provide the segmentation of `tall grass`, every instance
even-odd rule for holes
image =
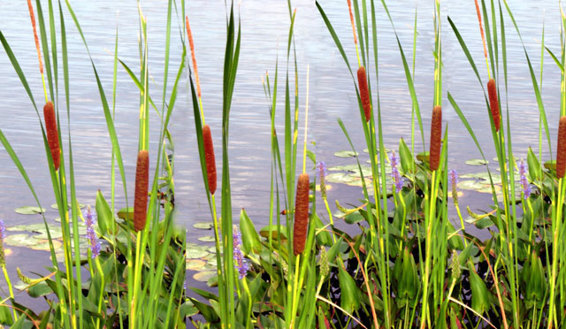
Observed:
[[[348,70],[357,100],[357,114],[365,145],[355,145],[342,120],[337,121],[354,154],[361,146],[368,149],[370,168],[364,171],[360,157],[354,159],[362,184],[360,204],[344,207],[337,201],[336,212],[329,205],[325,179],[326,166],[309,147],[309,66],[306,70],[306,88],[303,92],[294,28],[300,16],[288,0],[288,35],[283,60],[276,59],[273,76],[266,74],[263,81],[269,111],[271,148],[269,194],[269,224],[258,232],[253,221],[243,209],[238,220],[233,218],[230,166],[230,121],[242,41],[242,28],[233,1],[227,4],[226,33],[222,86],[222,125],[206,124],[203,100],[209,92],[201,87],[197,66],[197,50],[183,2],[167,1],[162,89],[152,97],[148,22],[139,3],[139,73],[118,57],[118,30],[115,45],[111,104],[88,48],[87,38],[70,3],[49,0],[45,10],[39,0],[28,1],[45,101],[38,101],[7,39],[0,31],[0,41],[32,104],[40,124],[53,192],[60,212],[64,255],[58,260],[46,218],[42,217],[50,241],[51,274],[32,279],[22,274],[29,296],[51,296],[47,311],[39,314],[17,302],[3,257],[0,234],[0,261],[9,290],[9,297],[0,304],[0,322],[16,328],[185,328],[187,317],[196,328],[557,328],[564,326],[566,293],[564,225],[566,116],[566,92],[562,85],[557,139],[552,138],[541,94],[542,74],[538,81],[524,44],[523,48],[539,113],[539,150],[545,135],[553,159],[551,143],[556,140],[555,161],[545,163],[541,151],[528,150],[526,162],[514,158],[512,125],[510,118],[507,32],[511,24],[523,43],[519,28],[508,3],[494,0],[475,1],[479,28],[476,37],[483,42],[483,54],[472,54],[454,21],[444,16],[440,1],[434,1],[434,36],[432,76],[432,104],[423,105],[415,84],[417,29],[416,11],[410,59],[385,1],[350,0],[343,6],[351,22],[353,53],[348,52],[320,2],[315,6]],[[443,36],[453,32],[484,95],[485,114],[489,118],[492,141],[501,178],[499,183],[492,164],[487,166],[492,199],[485,214],[476,214],[468,209],[473,222],[465,225],[458,203],[458,176],[448,168],[450,132],[442,117],[454,109],[484,159],[487,154],[463,112],[468,104],[459,105],[444,83]],[[168,126],[185,75],[193,111],[199,162],[214,232],[216,256],[216,288],[206,291],[192,287],[197,296],[188,298],[184,290],[186,231],[175,226],[173,138]],[[85,214],[90,248],[86,256],[81,254],[79,234],[83,220],[76,194],[71,123],[72,98],[66,20],[69,15],[84,45],[94,74],[112,148],[110,204],[101,191],[96,194],[97,227],[90,209]],[[393,114],[381,106],[381,92],[388,88],[381,79],[380,50],[391,45],[378,44],[380,12],[386,15],[393,32],[412,106],[410,142],[401,139],[397,149],[388,154],[384,140],[387,130],[384,118]],[[139,92],[138,155],[122,153],[114,120],[118,65],[126,72]],[[174,82],[168,81],[174,15],[178,15],[183,50]],[[23,164],[0,129],[0,139],[37,202],[41,205]],[[128,199],[125,163],[136,164],[134,201]],[[542,45],[558,66],[564,82],[565,42],[561,43],[560,56]],[[449,185],[461,227],[456,230],[449,215]],[[489,229],[491,236],[483,241],[466,230],[472,225]],[[150,148],[150,124],[159,126],[156,149]],[[116,214],[117,199],[123,199],[126,206]],[[475,62],[476,55],[485,60],[485,71]],[[150,111],[155,111],[159,120],[150,121]],[[115,191],[120,179],[124,191]],[[37,106],[45,103],[43,117]],[[566,20],[562,15],[562,33]],[[325,204],[322,213],[316,207]]]

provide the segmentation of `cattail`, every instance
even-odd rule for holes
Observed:
[[[204,125],[202,129],[204,148],[206,165],[209,191],[213,196],[216,190],[217,180],[216,167],[214,150],[213,148],[213,144],[210,127],[208,125]]]
[[[31,21],[34,34],[35,45],[36,47],[39,63],[39,65],[40,73],[43,74],[43,67],[39,42],[36,25],[34,13],[33,8],[31,1],[32,0],[28,0],[27,2]]]
[[[134,212],[134,228],[136,232],[143,230],[146,224],[147,208],[148,192],[149,170],[149,165],[148,150],[140,150],[137,158],[135,191]]]
[[[366,71],[364,66],[360,66],[357,72],[359,88],[360,95],[365,116],[366,122],[370,120],[371,116],[371,104],[369,96],[369,92],[366,75]]]
[[[357,38],[356,34],[354,18],[353,16],[351,0],[347,0],[349,12],[350,19],[353,33],[354,39],[354,43],[357,44]]]
[[[306,240],[309,211],[309,178],[308,174],[304,173],[299,176],[297,186],[295,204],[294,227],[293,243],[294,245],[294,256],[302,253],[304,249]]]
[[[51,153],[53,160],[54,167],[56,171],[59,169],[60,163],[60,152],[58,132],[57,127],[57,123],[53,103],[49,100],[44,107],[44,115],[46,131],[48,143]]]
[[[490,108],[496,131],[498,132],[500,128],[500,116],[498,99],[496,85],[494,79],[490,79],[488,82],[487,86],[490,104]]]
[[[431,127],[430,151],[429,153],[430,168],[433,172],[438,169],[440,157],[441,149],[442,122],[442,113],[441,106],[438,105],[433,108]]]
[[[186,27],[187,33],[189,40],[189,45],[191,50],[191,54],[196,80],[197,92],[199,99],[201,96],[201,91],[199,78],[197,65],[195,52],[195,48],[193,38],[190,27],[189,22],[188,16],[186,16]]]
[[[566,116],[562,116],[559,122],[558,136],[557,149],[556,172],[557,176],[559,179],[563,178],[566,170]]]

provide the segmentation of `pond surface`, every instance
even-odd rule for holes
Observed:
[[[236,219],[240,208],[246,208],[257,228],[267,223],[269,213],[270,151],[269,103],[263,92],[262,77],[267,71],[273,79],[278,56],[280,65],[280,83],[284,76],[289,17],[286,1],[245,0],[241,2],[242,48],[231,117],[230,156],[234,213]],[[307,65],[310,69],[309,122],[309,148],[329,166],[352,164],[354,159],[335,158],[334,153],[349,147],[336,122],[337,117],[343,119],[359,152],[365,148],[352,79],[312,1],[298,2],[295,28],[300,86],[301,117],[304,109]],[[481,156],[446,98],[446,90],[452,94],[466,115],[489,159],[494,157],[483,93],[447,21],[447,15],[456,23],[478,66],[482,79],[488,81],[474,2],[446,1],[442,5],[443,50],[444,122],[449,128],[449,166],[461,173],[483,171],[483,167],[466,166],[464,161]],[[94,205],[96,190],[101,190],[106,197],[110,196],[111,146],[92,70],[85,49],[69,17],[67,23],[71,85],[71,128],[79,202]],[[57,211],[48,207],[54,200],[37,116],[4,51],[0,51],[2,115],[0,127],[19,156],[31,179],[50,220],[58,216]],[[139,73],[138,40],[138,13],[135,1],[91,1],[74,3],[74,9],[80,21],[108,97],[111,100],[114,40],[118,28],[118,57]],[[198,159],[192,111],[185,75],[170,127],[175,143],[175,171],[177,222],[189,229],[189,241],[194,242],[203,233],[192,228],[192,223],[210,220]],[[212,130],[216,145],[220,145],[222,75],[225,40],[225,1],[188,1],[187,10],[194,36],[206,119]],[[400,138],[410,139],[411,101],[395,37],[382,8],[378,4],[380,92],[386,148],[396,149]],[[418,9],[415,85],[424,119],[425,137],[428,144],[433,85],[433,56],[434,38],[432,1],[390,1],[389,8],[406,55],[411,58],[415,7]],[[509,86],[508,103],[515,153],[518,158],[525,158],[528,146],[538,149],[538,110],[522,46],[510,21],[506,16]],[[542,28],[545,24],[545,44],[556,54],[560,53],[560,13],[557,1],[510,1],[509,5],[513,11],[535,71],[539,78]],[[0,6],[0,29],[10,44],[26,75],[38,104],[43,104],[43,94],[26,2],[1,1]],[[123,69],[119,67],[115,123],[127,173],[128,193],[132,196],[137,149],[139,92]],[[32,196],[7,153],[0,149],[0,179],[4,193],[0,194],[0,217],[9,225],[39,223],[40,217],[15,214],[15,208],[34,204]],[[149,57],[152,97],[161,104],[166,13],[167,2],[163,0],[143,1],[141,6],[149,27]],[[560,99],[560,71],[545,53],[542,92],[552,137],[556,136]],[[351,63],[356,63],[346,1],[320,1],[341,39]],[[46,253],[14,248],[8,259],[8,267],[13,274],[17,265],[25,271],[38,270],[38,261],[47,264]],[[363,195],[359,188],[333,184],[329,201],[354,202]],[[181,43],[178,37],[178,20],[174,20],[169,87],[180,62]],[[488,194],[466,193],[460,204],[477,210],[489,208]],[[152,125],[150,153],[155,155],[159,129]],[[119,206],[123,206],[122,186],[118,183]],[[66,116],[61,116],[66,142],[67,128]],[[542,153],[548,158],[548,147]]]

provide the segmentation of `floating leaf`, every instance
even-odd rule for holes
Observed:
[[[40,240],[35,244],[30,246],[30,248],[34,250],[45,251],[50,251],[50,247],[49,242],[48,240]],[[53,246],[55,250],[59,249],[62,247],[62,243],[60,241],[56,240],[52,240]]]
[[[4,243],[14,246],[21,247],[25,247],[30,246],[36,243],[35,239],[31,239],[30,235],[26,234],[10,234],[4,239]]]
[[[207,251],[199,249],[193,248],[187,248],[186,253],[186,258],[192,259],[196,259],[204,257],[209,254]]]
[[[216,272],[214,271],[202,271],[204,272],[199,272],[194,274],[193,277],[196,281],[205,282],[209,281],[208,280],[216,275]]]
[[[350,150],[346,150],[342,151],[339,151],[334,153],[335,156],[338,157],[345,158],[354,157],[358,156],[358,153]]]
[[[16,207],[15,211],[20,214],[27,215],[40,214],[45,212],[45,209],[43,208],[32,206],[25,206],[17,208]]]
[[[465,161],[465,164],[475,166],[483,165],[487,165],[488,163],[488,161],[487,160],[479,159],[472,159]]]
[[[286,232],[286,227],[283,225],[269,225],[265,227],[264,227],[260,230],[260,234],[261,236],[267,238],[271,233],[272,239],[278,239],[280,233],[283,241],[287,239]]]
[[[213,224],[209,222],[197,222],[199,223],[194,223],[193,226],[194,228],[204,230],[211,230],[213,228]]]
[[[120,219],[127,220],[133,220],[133,207],[126,207],[121,209],[120,209],[117,214]]]
[[[462,180],[464,181],[460,181],[457,185],[460,189],[472,190],[476,191],[484,188],[486,184],[475,181],[467,180]]]
[[[204,237],[199,237],[198,240],[202,242],[215,242],[215,238],[212,236],[202,236]]]
[[[186,265],[186,269],[188,270],[197,271],[203,268],[206,264],[206,262],[202,260],[198,259],[187,259]]]
[[[42,224],[37,223],[39,224],[20,225],[12,226],[7,228],[8,231],[19,231],[36,232],[40,232],[41,230],[45,230],[45,225],[41,223]]]

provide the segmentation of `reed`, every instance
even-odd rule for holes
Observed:
[[[371,115],[371,104],[369,94],[366,71],[364,66],[360,66],[357,72],[358,82],[360,95],[363,108],[366,122],[370,121]]]
[[[189,41],[189,45],[190,47],[193,66],[195,73],[196,83],[197,93],[199,98],[201,98],[201,90],[199,77],[196,58],[194,42],[189,22],[188,16],[186,16],[186,28]]]
[[[60,150],[58,133],[57,124],[53,103],[49,100],[44,107],[44,115],[46,131],[49,148],[50,148],[54,166],[56,172],[59,168],[60,164]]]
[[[429,153],[430,157],[430,168],[433,172],[438,169],[440,157],[441,149],[442,123],[442,115],[441,106],[435,106],[433,109],[431,128],[430,151]]]
[[[496,85],[495,81],[492,77],[488,82],[487,86],[490,104],[490,107],[493,120],[495,126],[496,132],[498,132],[500,128],[500,115],[498,98]]]
[[[146,224],[147,210],[149,171],[149,158],[147,150],[140,150],[138,154],[136,170],[135,192],[134,211],[134,228],[136,232],[143,230]]]
[[[296,191],[295,208],[294,223],[293,246],[294,254],[299,255],[304,251],[308,227],[309,207],[309,174],[304,173],[299,176]]]
[[[560,119],[559,124],[557,144],[556,168],[556,174],[559,179],[563,178],[566,170],[566,116],[562,116]]]
[[[216,168],[215,155],[213,146],[213,142],[209,125],[204,125],[202,130],[203,136],[203,140],[205,153],[205,157],[207,173],[207,178],[209,190],[212,195],[214,195],[217,185],[217,177]]]

